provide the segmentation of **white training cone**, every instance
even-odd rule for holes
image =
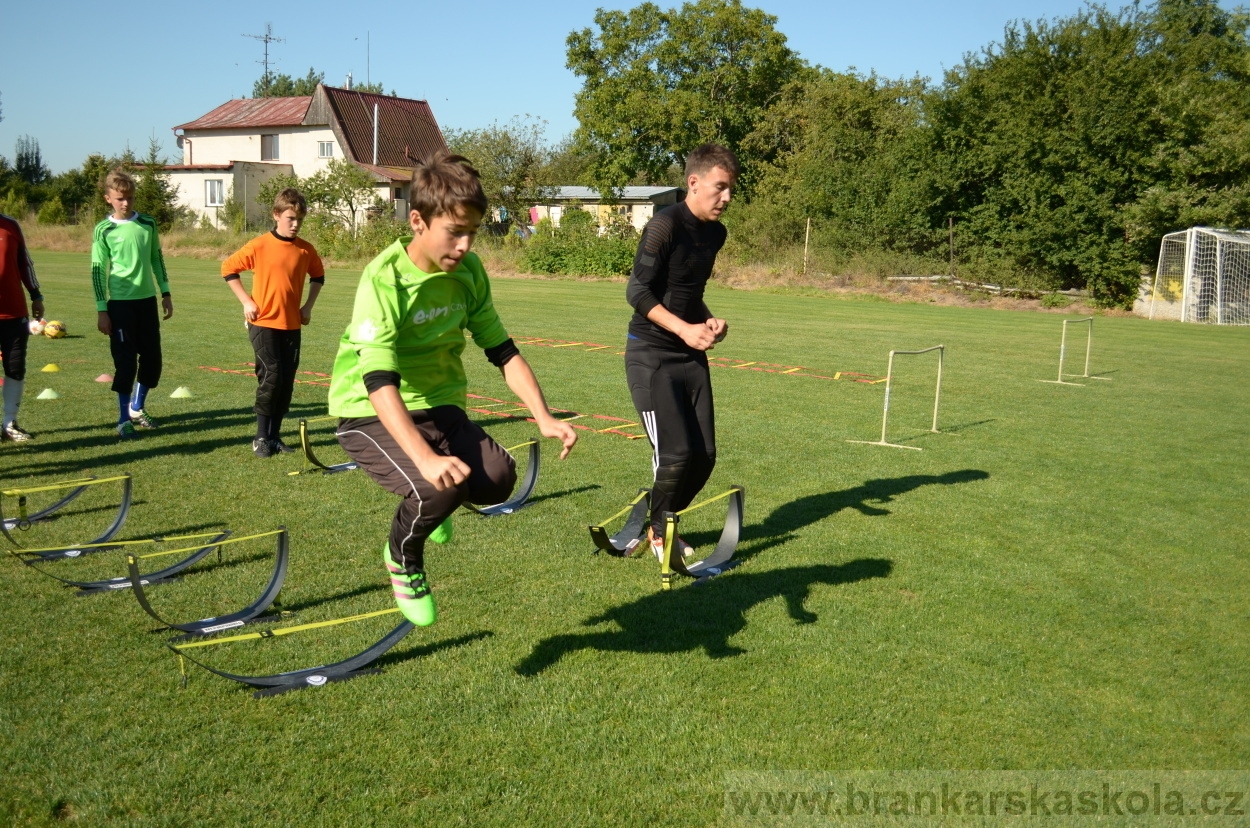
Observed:
[[[93,380],[98,383],[111,383],[113,380],[113,376],[106,373],[103,373]]]
[[[57,364],[53,363],[49,363],[40,370],[43,372],[59,372],[61,370]]]
[[[186,398],[194,398],[193,394],[187,386],[179,386],[171,393],[170,397],[179,399]]]
[[[43,400],[51,400],[60,399],[61,395],[51,388],[47,388],[38,395],[36,399]]]

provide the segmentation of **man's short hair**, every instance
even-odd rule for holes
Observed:
[[[464,156],[440,152],[428,161],[419,162],[413,171],[409,196],[411,210],[416,210],[427,223],[441,215],[454,215],[469,207],[473,208],[483,215],[487,212],[488,202],[481,185],[479,173]]]
[[[280,214],[289,209],[294,209],[298,215],[303,216],[307,214],[307,204],[304,195],[296,189],[288,187],[279,192],[275,197],[273,204],[273,214]]]
[[[110,171],[106,176],[103,183],[103,189],[106,194],[111,190],[115,191],[124,196],[133,194],[135,189],[135,184],[131,175],[119,167]]]
[[[703,176],[716,167],[721,167],[736,179],[740,170],[738,159],[732,151],[721,145],[713,143],[708,143],[700,146],[689,153],[686,159],[685,170],[685,176],[695,175]]]

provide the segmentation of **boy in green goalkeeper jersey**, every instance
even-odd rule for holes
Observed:
[[[91,256],[92,278],[100,332],[108,337],[115,368],[112,390],[118,394],[119,414],[117,433],[123,439],[136,437],[136,429],[151,429],[156,427],[144,409],[147,392],[158,385],[162,370],[160,324],[157,313],[156,292],[160,290],[164,320],[172,318],[173,306],[155,220],[150,216],[132,211],[134,181],[125,171],[114,170],[104,179],[105,198],[113,213],[95,226]]]
[[[552,417],[534,374],[507,334],[494,308],[489,281],[477,256],[469,251],[488,204],[476,172],[463,157],[443,154],[415,168],[410,191],[412,237],[397,240],[365,268],[357,291],[352,320],[340,341],[329,392],[329,413],[340,418],[337,438],[354,461],[381,486],[402,497],[382,554],[400,611],[415,625],[433,624],[436,614],[424,566],[425,539],[462,503],[493,504],[506,500],[517,482],[513,459],[465,415],[467,380],[461,359],[466,329],[531,414],[542,435],[563,442],[562,460],[578,440],[573,427]]]

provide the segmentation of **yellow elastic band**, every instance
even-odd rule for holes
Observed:
[[[286,530],[273,530],[273,531],[246,536],[229,538],[212,544],[212,546],[218,546],[241,542],[275,535],[284,533]],[[195,551],[201,547],[190,547],[151,553],[143,555],[135,556],[136,560],[140,560]]]
[[[726,498],[735,493],[738,489],[731,489],[727,492],[717,494],[715,498],[708,498],[701,503],[696,503],[691,507],[687,507],[676,514],[684,514],[688,512],[694,512],[695,509],[700,509],[710,503],[715,503],[722,498]]]
[[[306,419],[303,421],[309,424],[339,419],[338,417],[332,416],[324,416],[310,419]]]
[[[399,607],[393,608],[337,619],[300,625],[258,633],[252,633],[227,637],[208,641],[188,643],[173,648],[176,650],[211,646],[231,642],[283,636],[302,631],[332,626],[371,618],[399,612]]]
[[[532,445],[536,444],[538,442],[535,440],[531,440],[504,450],[506,450],[509,453],[521,448]]]
[[[647,496],[648,492],[644,490],[637,495],[623,510],[605,519],[598,525],[600,528],[615,519],[631,511],[641,500]]]
[[[77,550],[93,548],[108,548],[186,540],[209,537],[215,537],[222,534],[222,532],[211,532],[208,533],[178,536],[160,537],[145,539],[121,541],[113,541],[89,544],[67,545],[56,547],[22,550],[20,554],[29,554],[70,550]]]
[[[4,496],[16,496],[41,492],[94,485],[113,482],[128,479],[131,475],[120,475],[112,477],[99,479],[78,479],[39,487],[11,489],[0,491]]]

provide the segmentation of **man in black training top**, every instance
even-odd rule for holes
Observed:
[[[726,337],[727,321],[714,317],[703,301],[705,286],[712,272],[716,256],[726,240],[727,230],[718,220],[730,200],[740,167],[732,151],[715,144],[705,144],[692,151],[686,159],[687,199],[658,213],[646,226],[637,251],[626,297],[635,312],[630,322],[625,356],[626,374],[631,396],[654,450],[649,539],[654,554],[663,560],[664,512],[677,512],[689,506],[711,475],[716,459],[713,399],[706,351]],[[690,547],[676,537],[673,548],[687,555]]]

